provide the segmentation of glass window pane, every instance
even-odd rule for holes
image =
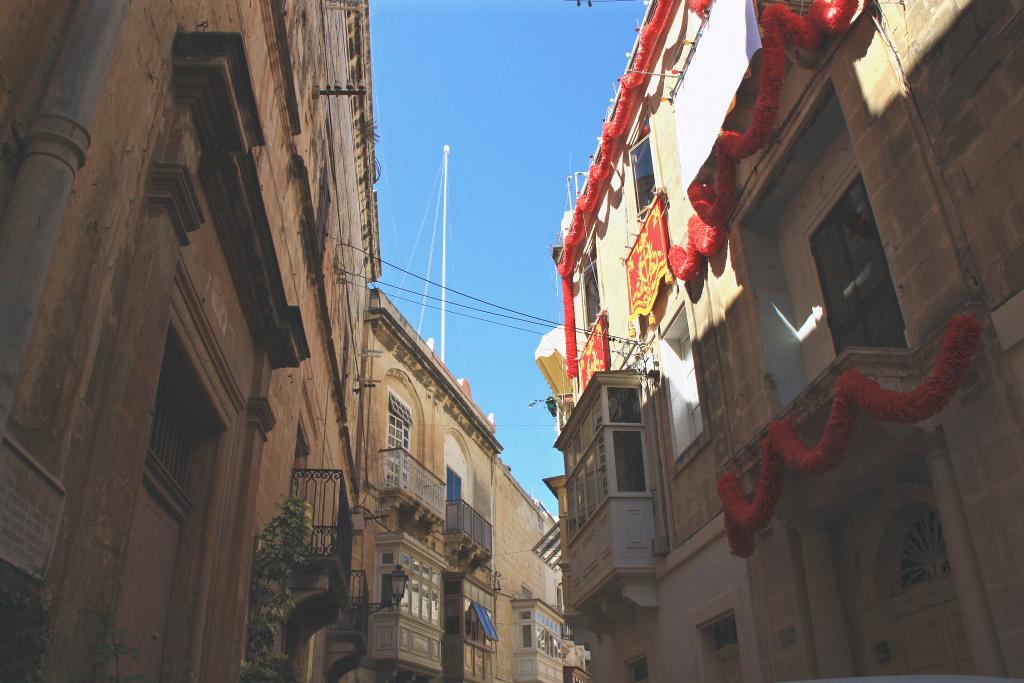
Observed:
[[[607,391],[610,423],[630,423],[637,424],[642,422],[639,393],[635,388],[609,387]]]
[[[862,180],[858,177],[811,237],[811,244],[825,301],[828,322],[837,354],[848,346],[905,346],[904,324],[888,269],[888,263]]]
[[[588,518],[599,502],[596,489],[595,466],[593,452],[588,456],[585,468],[587,503],[587,512]]]
[[[589,255],[590,262],[583,271],[583,281],[584,297],[586,320],[586,328],[589,330],[595,323],[601,311],[600,286],[596,258],[596,248]]]
[[[603,437],[598,439],[595,446],[596,454],[596,467],[597,487],[598,501],[602,500],[606,497],[608,493],[606,456],[604,439]]]
[[[525,648],[532,647],[532,625],[523,625],[521,628],[521,646]]]
[[[642,439],[640,432],[634,431],[621,431],[615,430],[613,434],[613,444],[615,455],[615,464],[617,488],[619,492],[646,492],[643,458]]]
[[[656,182],[649,137],[646,137],[631,149],[630,158],[638,209],[646,207],[653,199]],[[649,125],[645,122],[644,127],[649,131]]]

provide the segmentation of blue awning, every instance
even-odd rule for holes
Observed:
[[[487,610],[481,605],[474,601],[471,604],[483,628],[485,635],[489,640],[496,641],[498,640],[498,636],[489,615]]]

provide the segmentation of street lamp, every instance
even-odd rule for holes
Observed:
[[[381,577],[388,582],[384,585],[390,585],[391,601],[376,603],[368,603],[367,608],[370,614],[386,609],[394,609],[399,606],[405,593],[409,578],[406,572],[402,569],[401,565],[396,565],[393,571],[385,574]]]
[[[394,570],[388,574],[390,580],[392,593],[393,605],[397,606],[400,604],[405,592],[409,578],[400,565],[396,565]]]

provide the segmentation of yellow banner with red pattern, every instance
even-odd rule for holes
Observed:
[[[663,194],[659,194],[644,220],[639,233],[626,259],[627,282],[629,299],[629,320],[633,321],[641,316],[651,316],[650,323],[656,322],[651,315],[661,287],[662,283],[671,283],[673,278],[668,264],[668,253],[669,247],[665,199]]]
[[[581,393],[585,390],[588,382],[595,372],[609,370],[609,345],[607,316],[606,312],[601,312],[592,329],[578,363],[578,374],[581,384]]]

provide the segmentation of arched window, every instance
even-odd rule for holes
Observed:
[[[897,592],[903,593],[917,586],[943,580],[949,577],[951,572],[949,558],[940,520],[935,508],[927,507],[911,520],[902,535],[899,546]]]

